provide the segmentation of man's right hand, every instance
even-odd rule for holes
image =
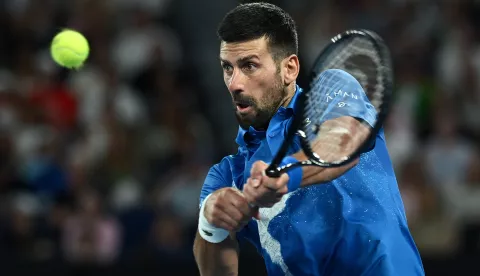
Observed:
[[[252,217],[259,218],[258,208],[251,208],[242,193],[238,189],[227,187],[229,188],[223,188],[216,191],[211,195],[205,203],[204,214],[208,222],[216,227],[222,228],[231,232],[235,232],[240,230],[249,222]]]

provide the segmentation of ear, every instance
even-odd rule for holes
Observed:
[[[287,86],[296,81],[297,78],[299,74],[300,66],[298,56],[293,54],[288,57],[284,59],[283,63],[284,75],[284,84]]]

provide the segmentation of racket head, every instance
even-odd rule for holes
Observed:
[[[325,47],[316,59],[310,72],[308,88],[298,96],[295,105],[295,115],[287,132],[287,136],[265,173],[272,177],[277,177],[287,170],[299,166],[314,165],[324,167],[337,167],[342,166],[356,159],[362,153],[370,149],[389,112],[393,88],[393,76],[391,58],[388,48],[380,36],[370,30],[348,30],[332,38],[330,43]],[[324,105],[330,100],[334,100],[332,95],[325,98],[331,92],[335,92],[338,87],[328,87],[322,79],[328,69],[345,71],[357,81],[363,89],[363,94],[365,101],[372,110],[370,116],[365,120],[360,119],[368,132],[362,133],[362,142],[358,141],[357,146],[345,153],[341,153],[341,145],[331,145],[330,150],[321,151],[329,154],[329,159],[312,151],[312,144],[319,135],[325,122],[323,120],[329,107]],[[302,148],[308,159],[301,162],[280,166],[295,136],[299,136]],[[343,135],[340,126],[338,138]]]

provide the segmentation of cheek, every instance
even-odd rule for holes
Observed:
[[[226,86],[228,87],[230,80],[229,76],[224,73],[223,75],[223,79]]]
[[[267,78],[263,76],[256,84],[254,95],[255,99],[257,102],[259,106],[263,106],[267,103],[265,102],[270,98],[271,90],[271,85]]]

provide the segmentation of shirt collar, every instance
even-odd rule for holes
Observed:
[[[236,142],[239,146],[246,146],[247,144],[245,140],[245,134],[249,133],[252,137],[266,136],[265,135],[266,131],[261,131],[257,130],[251,126],[250,126],[248,130],[244,129],[243,128],[239,126],[238,135],[237,133]],[[303,92],[302,88],[300,88],[297,84],[295,93],[287,107],[280,107],[278,111],[277,109],[276,115],[280,112],[284,113],[285,112],[292,112],[292,114],[295,114],[295,110],[294,108],[299,95]]]

